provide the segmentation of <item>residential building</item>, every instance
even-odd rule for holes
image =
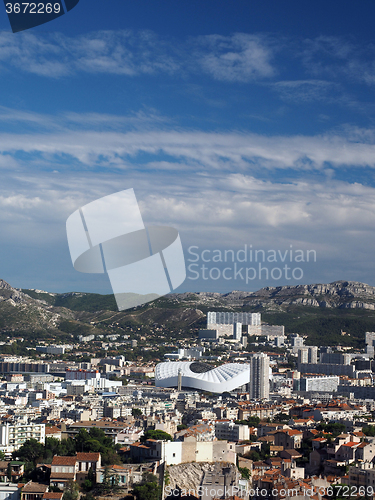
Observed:
[[[21,447],[24,442],[32,438],[43,444],[45,441],[45,424],[35,424],[30,422],[29,424],[21,424],[23,423],[12,424],[8,423],[0,424],[0,450],[4,452],[8,456]]]
[[[249,399],[269,399],[269,374],[270,370],[269,365],[269,358],[266,354],[262,353],[257,353],[252,355],[249,359],[250,370],[249,391]]]

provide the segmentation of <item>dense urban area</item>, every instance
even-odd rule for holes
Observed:
[[[359,347],[350,345],[348,332],[340,330],[341,344],[309,345],[309,337],[302,333],[286,333],[284,325],[267,324],[260,313],[208,310],[198,328],[193,323],[187,335],[157,323],[144,327],[110,322],[111,333],[83,327],[61,336],[61,341],[41,335],[6,335],[2,329],[0,365],[1,380],[0,393],[0,498],[14,500],[91,500],[95,498],[153,500],[185,498],[191,500],[271,498],[275,500],[345,498],[372,498],[375,487],[375,412],[374,359],[375,332],[363,330]],[[20,306],[14,296],[5,300],[15,309]]]

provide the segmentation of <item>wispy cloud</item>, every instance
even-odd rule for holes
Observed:
[[[58,117],[46,116],[52,124],[60,123],[60,129],[53,125],[49,132],[34,129],[41,116],[21,112],[16,119],[31,128],[27,133],[0,134],[0,164],[4,162],[0,192],[0,222],[2,234],[2,247],[0,255],[7,256],[7,268],[15,277],[19,271],[19,263],[14,254],[26,261],[31,259],[30,248],[36,256],[47,248],[49,254],[59,257],[49,259],[45,266],[56,266],[49,273],[51,277],[61,276],[61,281],[52,287],[57,290],[74,288],[74,279],[80,279],[78,289],[87,288],[85,278],[74,274],[69,258],[65,233],[65,219],[81,205],[121,189],[134,188],[140,204],[143,217],[147,224],[169,224],[179,229],[185,248],[192,245],[208,248],[238,247],[250,243],[259,248],[289,248],[290,243],[299,248],[315,248],[320,260],[311,281],[327,281],[327,273],[334,278],[372,280],[364,263],[370,262],[373,254],[373,229],[375,221],[375,187],[340,180],[340,169],[375,168],[375,131],[370,129],[346,128],[319,136],[269,136],[234,131],[207,133],[185,129],[171,130],[165,122],[162,131],[156,117],[154,131],[144,115],[145,127],[122,132],[109,130],[100,133],[95,129],[98,123],[106,123],[110,116],[94,114],[90,123],[87,115],[65,113]],[[34,285],[53,289],[45,279],[41,284],[36,277]],[[127,126],[128,116],[120,117],[118,124]],[[9,109],[3,115],[12,115]],[[6,161],[13,162],[6,168]]]
[[[85,120],[85,126],[78,115],[73,115],[74,121],[73,126],[65,125],[58,130],[52,128],[52,132],[4,133],[0,135],[0,153],[18,158],[20,154],[36,156],[47,161],[70,165],[73,161],[92,168],[97,166],[121,168],[147,168],[147,163],[138,156],[145,154],[152,155],[152,164],[155,168],[160,160],[162,170],[166,168],[166,154],[174,165],[178,162],[189,165],[192,171],[207,170],[231,171],[235,168],[239,171],[257,171],[261,168],[274,169],[293,169],[301,172],[324,169],[328,164],[335,168],[343,167],[375,167],[375,142],[373,138],[373,132],[348,129],[314,136],[267,136],[258,134],[232,131],[216,133],[168,128],[167,122],[162,130],[158,121],[153,128],[151,120],[145,130],[115,131],[110,130],[98,131],[96,126],[101,120],[100,115],[94,115],[93,128],[89,128],[89,120]],[[104,115],[101,119],[105,124],[109,117]],[[30,115],[26,115],[26,120],[30,120]]]
[[[246,82],[271,77],[275,74],[275,70],[272,64],[273,55],[273,51],[264,38],[253,35],[240,33],[232,36],[224,36],[214,35],[202,37],[198,40],[202,46],[207,48],[208,52],[200,54],[200,62],[204,70],[218,80]]]
[[[165,74],[181,76],[187,72],[204,72],[219,80],[244,82],[270,77],[275,73],[272,64],[272,50],[268,43],[258,35],[236,34],[225,37],[216,35],[199,37],[182,42],[174,40],[166,40],[149,31],[100,31],[71,38],[62,34],[44,34],[22,33],[15,37],[7,32],[0,33],[0,62],[5,67],[12,67],[42,76],[56,78],[82,72],[100,74],[115,74],[133,77],[139,75]]]
[[[332,101],[337,102],[341,93],[340,87],[337,83],[324,80],[312,80],[298,80],[280,81],[270,84],[271,88],[277,92],[284,99],[288,101],[304,102],[321,101]]]
[[[312,74],[318,76],[324,75],[334,79],[339,79],[343,77],[350,81],[355,81],[371,85],[375,84],[375,45],[372,43],[360,44],[353,40],[349,40],[342,37],[325,36],[321,36],[314,39],[305,40],[305,49],[303,50],[302,59],[307,70]]]
[[[166,73],[175,73],[181,65],[173,53],[173,44],[167,47],[165,43],[155,35],[149,32],[113,31],[100,31],[93,33],[72,37],[57,33],[38,35],[30,33],[21,33],[18,38],[7,32],[0,33],[0,62],[18,69],[42,76],[56,78],[80,72],[115,74],[131,76],[161,72]]]

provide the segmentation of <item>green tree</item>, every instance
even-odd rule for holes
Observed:
[[[281,412],[277,414],[276,414],[273,419],[274,422],[285,422],[290,420],[290,419],[289,415]]]
[[[148,439],[172,441],[172,436],[164,431],[160,430],[147,430],[141,439],[142,443]]]
[[[238,469],[241,474],[242,478],[249,480],[250,478],[250,470],[246,467],[238,467]]]
[[[66,487],[64,491],[63,500],[78,500],[79,496],[79,484],[72,480],[69,480]]]
[[[317,426],[317,430],[321,430],[325,433],[332,433],[334,437],[336,437],[340,434],[345,432],[346,428],[344,424],[336,423],[329,423],[327,424],[323,422],[322,422]]]
[[[30,462],[36,463],[36,459],[40,458],[44,456],[44,446],[35,439],[32,438],[24,443],[19,450],[15,451],[12,455],[14,459],[19,458],[21,461]]]
[[[365,426],[362,428],[362,432],[367,436],[375,437],[375,426],[371,425],[367,425],[369,426]]]
[[[136,408],[132,408],[132,416],[134,417],[138,417],[143,415],[142,411],[140,410],[142,409]]]
[[[12,479],[12,469],[11,462],[8,462],[7,471],[7,477],[10,482]]]
[[[101,489],[106,492],[115,491],[119,488],[119,478],[117,474],[112,474],[108,466],[104,468],[103,479],[103,480],[101,484]]]
[[[142,477],[142,481],[140,484],[136,484],[133,489],[131,493],[135,496],[136,500],[159,500],[161,493],[161,488],[158,483],[157,477],[150,473],[144,473]]]

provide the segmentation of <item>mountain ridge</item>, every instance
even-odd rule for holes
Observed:
[[[287,332],[305,333],[321,343],[328,334],[337,340],[343,331],[351,332],[356,339],[357,346],[363,340],[365,331],[375,331],[375,287],[364,283],[340,280],[327,284],[316,284],[272,287],[265,287],[255,292],[233,291],[227,293],[209,292],[189,292],[167,295],[145,305],[125,311],[118,312],[113,295],[102,295],[83,292],[53,293],[35,289],[16,289],[4,280],[0,280],[0,337],[17,335],[35,339],[52,338],[60,342],[79,335],[124,333],[128,331],[142,331],[144,335],[156,328],[163,331],[178,333],[188,338],[195,338],[198,329],[206,327],[206,313],[211,310],[261,312],[262,320],[271,324],[284,324]]]

